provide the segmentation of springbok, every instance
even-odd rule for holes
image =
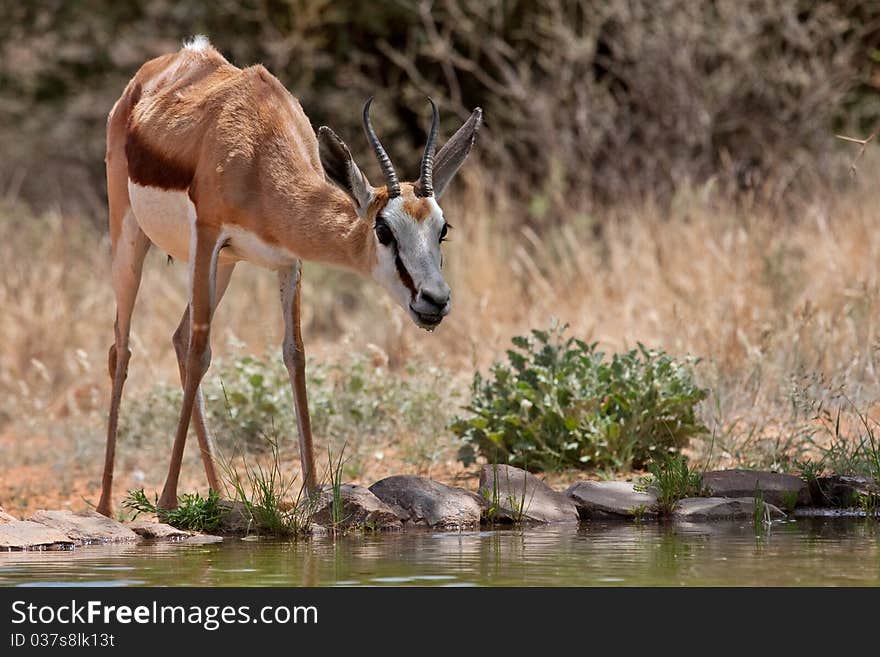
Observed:
[[[130,358],[129,332],[145,256],[152,244],[190,266],[190,299],[173,339],[184,394],[167,478],[158,504],[163,509],[176,508],[179,473],[189,426],[193,419],[209,486],[220,489],[199,386],[211,359],[209,335],[213,312],[225,292],[236,263],[243,260],[278,272],[284,324],[283,357],[293,390],[304,484],[310,492],[317,486],[305,381],[305,357],[300,325],[302,260],[309,260],[342,267],[373,278],[403,307],[418,326],[432,331],[451,309],[450,289],[441,272],[441,244],[449,227],[437,202],[469,153],[482,122],[479,107],[435,156],[439,112],[430,99],[433,116],[417,182],[402,184],[369,119],[370,98],[362,109],[365,133],[380,163],[385,185],[374,188],[353,160],[347,145],[327,126],[315,133],[299,102],[261,65],[240,69],[230,64],[204,37],[195,37],[178,51],[146,62],[128,84],[108,116],[106,161],[113,284],[116,302],[115,341],[108,353],[112,388],[102,489],[97,511],[109,516],[119,407]]]

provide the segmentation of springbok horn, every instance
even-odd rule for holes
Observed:
[[[432,123],[421,164],[419,183],[417,190],[420,197],[430,197],[434,196],[433,179],[434,159],[439,128],[439,115],[436,105],[430,97],[428,99],[432,109]]]
[[[394,198],[401,195],[400,185],[392,163],[386,151],[382,145],[373,127],[369,117],[369,112],[373,97],[370,97],[365,104],[363,112],[363,120],[365,132],[369,142],[373,149],[380,164],[388,192],[388,198]]]

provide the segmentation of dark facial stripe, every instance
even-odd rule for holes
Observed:
[[[413,299],[418,294],[413,281],[398,253],[395,253],[395,263],[400,281],[410,290]]]

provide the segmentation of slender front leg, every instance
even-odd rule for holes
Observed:
[[[187,434],[197,393],[202,379],[209,366],[211,357],[210,340],[210,327],[215,299],[218,254],[223,245],[216,230],[197,226],[191,247],[192,268],[190,306],[190,334],[185,365],[182,406],[173,447],[168,476],[159,501],[159,508],[172,509],[177,507],[177,488]]]
[[[205,420],[204,402],[201,387],[197,391],[194,405],[192,421],[195,427],[203,463],[210,488],[219,492],[221,484],[216,469],[213,442]],[[173,336],[172,341],[178,361],[181,385],[185,385],[186,362],[190,333],[189,318],[189,305],[184,312],[180,323]],[[218,266],[217,270],[214,309],[218,306],[228,286],[235,264]]]
[[[139,227],[129,208],[122,219],[122,227],[116,243],[112,245],[112,280],[116,301],[115,340],[109,351],[108,365],[112,387],[101,494],[96,511],[108,517],[112,514],[112,486],[119,411],[123,389],[127,375],[130,352],[128,345],[132,315],[141,279],[143,263],[150,246],[149,240]]]
[[[299,443],[303,475],[306,490],[311,493],[317,490],[316,474],[306,388],[305,371],[305,356],[300,323],[301,299],[301,281],[302,263],[298,261],[291,269],[279,272],[280,293],[285,327],[283,345],[283,359],[288,371],[293,391],[299,438]]]

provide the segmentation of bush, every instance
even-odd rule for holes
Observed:
[[[168,510],[159,508],[157,494],[152,501],[147,496],[143,489],[134,491],[129,491],[122,504],[126,508],[134,512],[135,519],[141,513],[156,515],[161,521],[179,529],[194,531],[215,531],[219,529],[228,510],[220,504],[219,492],[211,490],[206,498],[197,493],[185,493],[178,498],[178,508]]]
[[[508,364],[495,363],[488,381],[476,373],[469,407],[473,417],[454,419],[452,430],[465,441],[458,456],[466,464],[473,462],[478,453],[491,462],[503,462],[536,471],[568,467],[624,469],[641,466],[658,455],[679,450],[691,438],[707,432],[695,413],[695,405],[707,396],[693,381],[691,371],[694,360],[677,361],[663,352],[639,348],[607,359],[595,346],[573,338],[563,340],[564,327],[547,331],[533,330],[531,336],[513,338],[515,349],[507,351]]]
[[[366,453],[374,450],[378,442],[370,438],[395,439],[402,460],[424,468],[451,454],[451,445],[437,440],[446,430],[450,417],[442,410],[458,405],[459,389],[449,384],[451,372],[416,361],[398,370],[377,364],[361,354],[352,353],[340,360],[309,362],[307,369],[307,388],[313,433],[321,449],[331,445],[337,453],[343,445],[351,445],[349,469],[356,469]],[[296,445],[296,420],[290,384],[280,353],[271,349],[263,356],[240,354],[215,361],[202,383],[207,422],[221,451],[229,453],[237,449],[265,452],[278,440],[286,447]],[[157,436],[173,436],[180,412],[181,392],[179,384],[160,383],[123,405],[119,433],[121,439],[140,445],[155,444]]]

